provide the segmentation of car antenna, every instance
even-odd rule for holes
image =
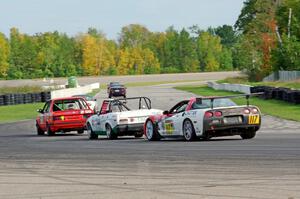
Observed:
[[[212,98],[210,99],[211,103],[211,109],[215,108],[213,106],[214,98]]]
[[[246,95],[247,104],[248,108],[250,103],[249,102],[250,95]]]

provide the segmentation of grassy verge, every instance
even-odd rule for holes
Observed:
[[[263,100],[259,98],[255,97],[254,97],[250,99],[250,104],[258,106],[264,114],[270,115],[282,118],[296,121],[300,121],[300,105],[296,105],[276,100]],[[198,95],[203,96],[221,96],[239,94],[235,92],[219,91],[217,91],[213,89],[206,86],[195,86],[193,87],[176,87],[176,89],[191,92]],[[235,101],[238,105],[242,105],[246,104],[246,100],[242,98],[238,98],[240,99],[236,99],[232,100]]]
[[[37,114],[36,110],[43,107],[44,103],[35,103],[33,104],[26,104],[14,105],[4,106],[0,106],[0,113],[1,111],[0,118],[0,123],[11,122],[29,119],[34,119],[37,115]]]
[[[278,82],[280,81],[272,82],[249,82],[246,77],[236,77],[234,78],[229,78],[222,80],[216,81],[219,83],[223,83],[240,84],[245,84],[255,86],[264,86],[281,87],[292,88],[296,89],[300,89],[300,80],[285,82]]]

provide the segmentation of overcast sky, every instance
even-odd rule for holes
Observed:
[[[195,24],[204,29],[210,26],[214,27],[225,24],[233,25],[238,17],[243,4],[243,0],[1,0],[0,5],[0,31],[8,35],[10,27],[17,27],[22,32],[32,34],[39,32],[54,31],[65,32],[70,35],[74,35],[80,32],[85,32],[90,27],[94,27],[103,31],[109,38],[116,39],[122,27],[129,24],[138,23],[144,25],[151,31],[164,31],[168,27],[172,25],[177,29],[185,27],[189,27]]]

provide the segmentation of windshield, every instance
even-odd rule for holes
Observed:
[[[84,109],[88,109],[88,107],[84,100],[80,99],[68,99],[66,100],[56,100],[53,105],[53,111],[57,111],[72,110]]]
[[[83,98],[87,101],[93,101],[93,97],[88,95],[76,95],[72,97],[79,97]]]
[[[214,108],[219,107],[225,107],[236,106],[236,105],[232,100],[228,99],[215,99],[213,103],[213,106]],[[210,99],[206,99],[202,100],[201,99],[197,99],[197,101],[192,105],[192,109],[202,109],[209,108],[211,107],[211,103]]]
[[[123,86],[118,82],[112,82],[111,84],[110,82],[110,87],[118,87]]]

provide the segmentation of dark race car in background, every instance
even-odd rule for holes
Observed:
[[[206,97],[192,98],[189,100],[184,100],[178,103],[168,111],[163,111],[165,113],[151,116],[147,119],[144,125],[144,133],[147,139],[151,141],[167,137],[184,137],[186,141],[191,141],[197,138],[209,139],[213,137],[226,136],[239,135],[244,139],[249,139],[254,138],[261,125],[261,114],[258,107],[250,105],[248,100],[250,95],[236,95],[238,96],[216,97]],[[238,106],[228,98],[246,96],[247,100],[247,105],[243,106]]]
[[[109,98],[116,97],[121,97],[119,96],[126,98],[126,87],[118,82],[110,82],[107,86],[107,90],[108,96]]]
[[[54,132],[63,132],[76,131],[80,134],[84,133],[85,125],[86,121],[94,112],[90,108],[87,103],[83,98],[79,97],[71,97],[67,98],[63,98],[53,99],[46,102],[43,108],[37,111],[41,114],[37,117],[36,121],[37,135],[44,135],[45,130],[50,137],[56,133]]]

